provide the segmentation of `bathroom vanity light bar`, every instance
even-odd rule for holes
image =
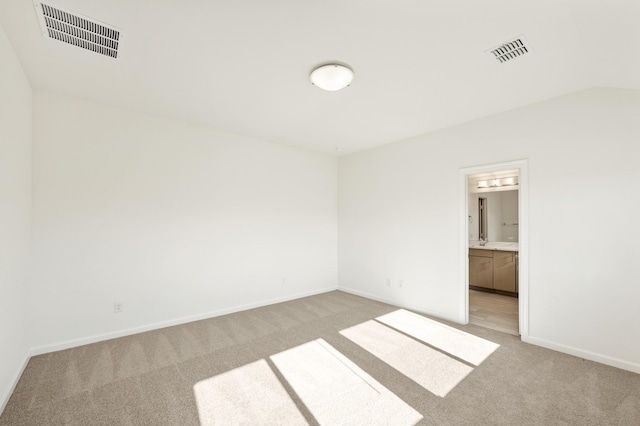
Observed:
[[[499,178],[484,180],[477,180],[477,189],[490,188],[502,187],[511,186],[518,186],[518,177],[505,177],[503,178]]]

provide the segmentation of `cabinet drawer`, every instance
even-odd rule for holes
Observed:
[[[469,255],[472,256],[489,257],[493,258],[493,250],[475,249],[469,249]]]
[[[494,289],[513,293],[516,292],[516,264],[515,260],[516,252],[501,251],[497,251],[494,253],[493,264],[493,285]]]
[[[469,284],[473,286],[488,288],[493,288],[493,259],[479,256],[469,256]]]

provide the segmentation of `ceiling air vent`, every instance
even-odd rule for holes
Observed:
[[[491,57],[496,59],[499,63],[504,63],[520,57],[530,52],[531,51],[530,46],[525,37],[521,35],[496,47],[489,50],[487,52]]]
[[[121,41],[120,32],[118,29],[68,11],[35,0],[34,3],[39,21],[44,36],[110,57],[118,58],[118,48]]]

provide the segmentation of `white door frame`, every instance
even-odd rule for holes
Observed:
[[[519,189],[518,193],[519,213],[519,327],[522,340],[527,340],[529,333],[529,278],[528,217],[529,211],[528,200],[529,196],[528,179],[528,159],[464,168],[460,172],[460,240],[459,244],[460,250],[460,269],[461,283],[460,314],[463,324],[469,324],[469,288],[468,284],[469,274],[468,263],[469,213],[468,179],[469,175],[515,169],[519,170]]]

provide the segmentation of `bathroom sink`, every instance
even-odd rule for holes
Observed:
[[[514,251],[518,251],[518,243],[506,242],[489,242],[485,245],[481,245],[476,242],[468,244],[468,247],[474,249],[497,250]]]
[[[469,245],[469,248],[486,249],[491,249],[494,248],[489,245],[482,245],[476,244],[473,244]]]

